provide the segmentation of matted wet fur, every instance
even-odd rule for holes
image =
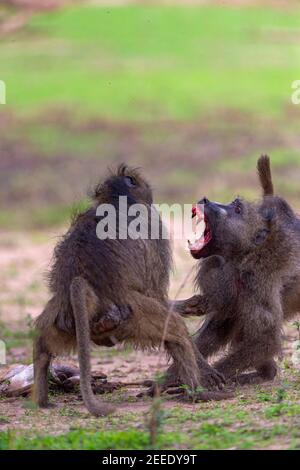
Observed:
[[[40,407],[48,406],[48,395],[47,372],[52,357],[78,348],[81,380],[81,388],[84,401],[89,411],[96,416],[105,415],[112,411],[111,407],[99,403],[94,396],[91,386],[90,355],[90,339],[94,344],[110,346],[120,342],[126,342],[143,349],[160,346],[166,320],[169,315],[164,341],[164,347],[173,360],[181,381],[193,389],[200,385],[206,386],[221,385],[222,381],[221,375],[212,369],[200,355],[193,342],[189,337],[184,321],[178,314],[169,311],[167,294],[171,264],[171,254],[169,240],[161,238],[157,240],[145,239],[99,239],[96,233],[97,224],[102,219],[95,214],[99,204],[112,203],[119,214],[119,196],[126,196],[128,204],[140,203],[145,205],[149,218],[152,204],[152,192],[149,185],[137,170],[122,165],[103,182],[96,187],[93,196],[93,203],[89,209],[77,216],[66,234],[55,249],[53,266],[49,276],[49,285],[52,296],[36,323],[37,334],[34,346],[35,398]],[[117,231],[121,230],[118,224]]]
[[[202,200],[207,221],[207,226],[212,234],[210,242],[204,248],[205,257],[200,252],[192,254],[200,260],[195,284],[202,293],[184,301],[173,303],[173,308],[182,314],[207,315],[204,323],[197,334],[196,343],[201,354],[206,358],[226,347],[229,351],[213,366],[228,379],[236,379],[240,383],[255,383],[274,379],[277,369],[274,358],[281,354],[281,342],[283,321],[296,315],[300,309],[300,221],[286,201],[274,194],[269,158],[263,155],[258,161],[258,172],[263,192],[263,199],[256,204],[238,199],[226,206],[211,202],[206,199]],[[240,374],[249,369],[255,369],[254,373]]]

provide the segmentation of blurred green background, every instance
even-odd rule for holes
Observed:
[[[256,198],[259,193],[255,175],[255,161],[262,152],[272,156],[277,189],[297,206],[300,200],[300,107],[291,103],[292,82],[300,78],[300,12],[295,1],[259,1],[260,6],[245,6],[242,1],[214,2],[195,2],[191,5],[136,4],[114,6],[95,1],[71,2],[8,0],[0,6],[0,77],[7,85],[7,105],[0,105],[0,226],[7,228],[41,227],[64,223],[75,201],[84,203],[87,189],[106,173],[107,167],[123,161],[143,168],[154,188],[157,202],[192,202],[203,195],[225,201],[239,195]]]

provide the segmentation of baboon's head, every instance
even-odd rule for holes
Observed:
[[[152,204],[153,200],[151,187],[148,183],[142,176],[138,169],[129,167],[122,163],[115,172],[111,172],[110,176],[102,183],[97,185],[92,195],[93,199],[97,201],[98,204],[102,203],[117,202],[120,196],[127,196],[127,200],[128,204],[140,203],[141,204]]]
[[[206,198],[200,200],[192,214],[200,221],[204,219],[205,225],[204,233],[190,246],[190,252],[195,259],[205,258],[218,253],[225,258],[232,258],[238,256],[243,257],[252,252],[258,253],[267,246],[270,253],[273,247],[277,255],[290,249],[291,243],[289,235],[295,216],[293,211],[284,199],[273,195],[273,187],[269,160],[268,156],[262,156],[258,162],[258,172],[264,196],[261,202],[256,204],[238,198],[229,204],[225,205],[210,201]]]
[[[204,258],[216,254],[226,257],[232,257],[236,254],[247,254],[252,248],[261,244],[268,234],[268,223],[260,212],[258,206],[238,198],[229,204],[225,205],[210,201],[206,197],[197,204],[196,209],[192,214],[200,220],[204,219],[205,225],[205,229],[203,235],[190,246],[190,251],[193,257],[197,259]]]

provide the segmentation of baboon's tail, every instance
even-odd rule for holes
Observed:
[[[257,164],[257,168],[261,186],[262,186],[264,196],[272,195],[274,194],[274,190],[270,165],[270,158],[266,155],[262,155],[258,160]]]
[[[90,343],[89,314],[87,304],[88,294],[91,289],[87,282],[81,277],[77,277],[72,280],[70,291],[70,295],[71,303],[75,320],[79,362],[80,370],[80,379],[81,391],[83,398],[85,404],[90,413],[96,416],[105,416],[111,413],[114,410],[109,406],[99,403],[94,394],[91,385]]]

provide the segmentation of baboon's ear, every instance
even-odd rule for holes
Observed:
[[[270,233],[270,231],[266,229],[261,229],[257,231],[254,237],[254,239],[253,241],[256,246],[260,246],[261,245],[265,242],[268,237]]]
[[[270,165],[270,158],[266,155],[262,155],[258,160],[257,165],[257,169],[260,182],[261,186],[263,190],[263,196],[274,195],[274,190]]]

